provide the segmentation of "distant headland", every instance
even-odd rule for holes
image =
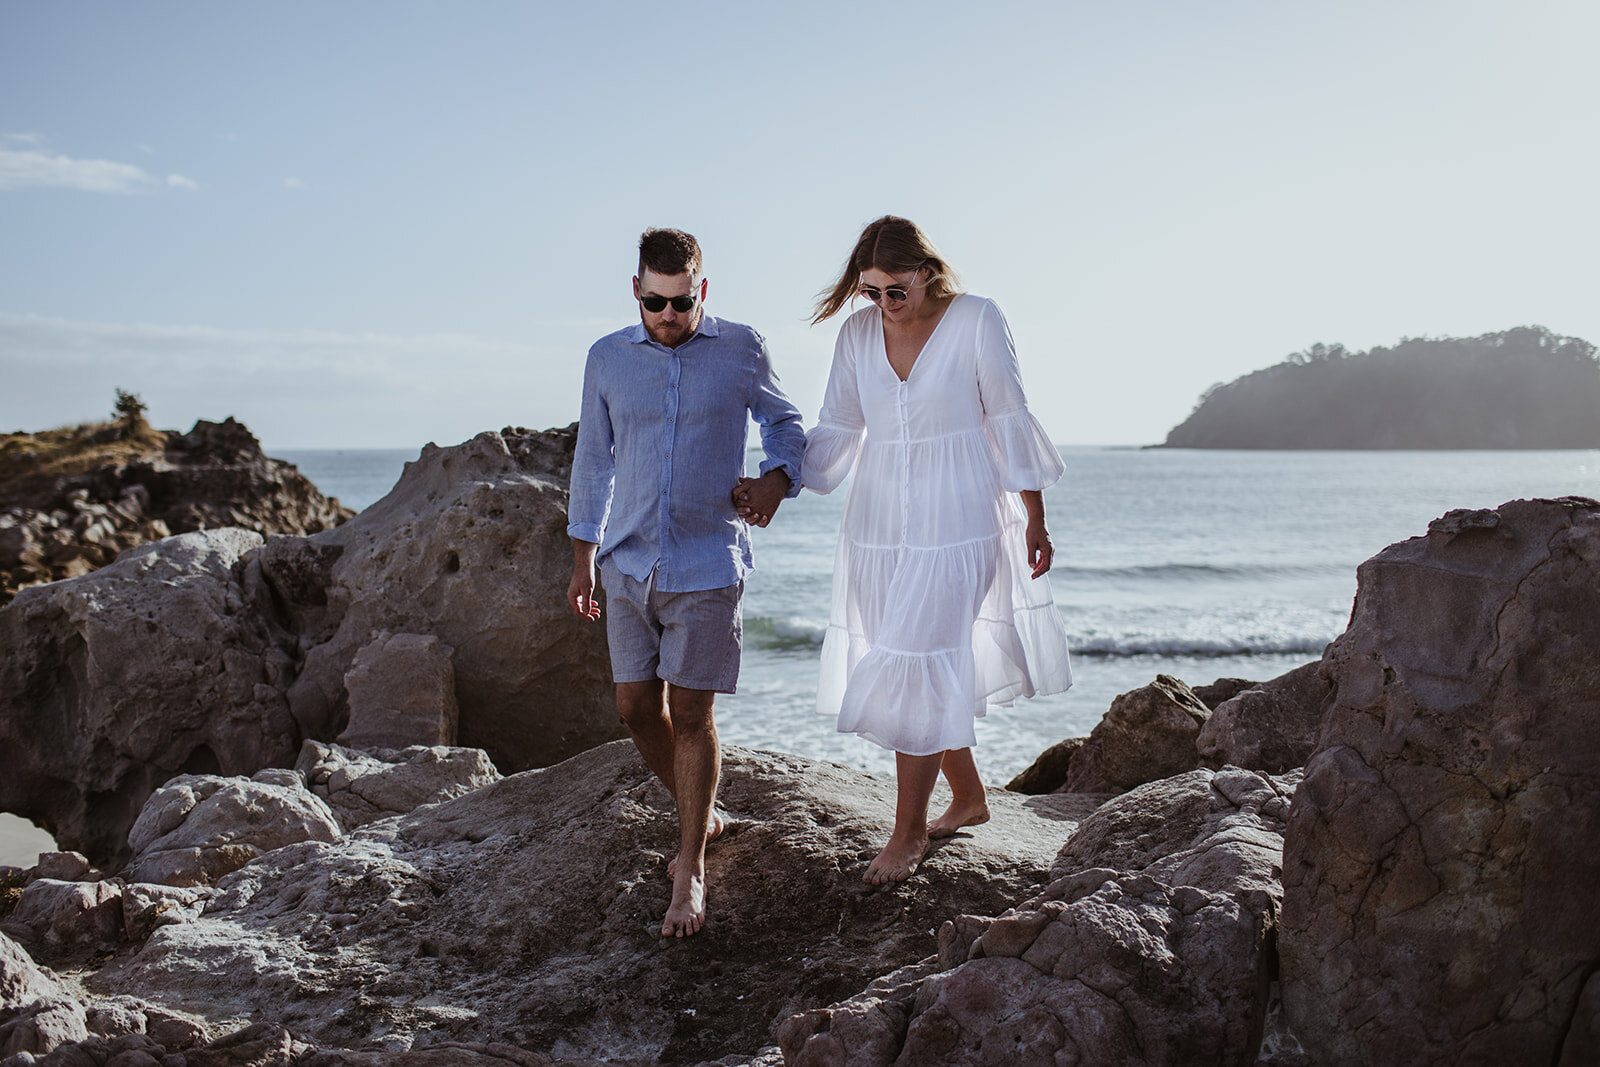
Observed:
[[[1275,365],[1208,388],[1191,415],[1157,447],[1236,449],[1600,449],[1600,365],[1594,344],[1533,325],[1471,338],[1405,338],[1397,346],[1350,353],[1341,345],[1317,344]]]

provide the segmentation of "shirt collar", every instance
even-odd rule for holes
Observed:
[[[720,336],[720,327],[716,318],[708,314],[703,314],[701,323],[693,336],[704,336],[714,338]],[[642,321],[635,324],[629,338],[631,343],[637,344],[649,342],[653,344]]]

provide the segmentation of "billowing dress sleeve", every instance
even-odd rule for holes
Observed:
[[[1023,389],[1014,345],[1008,326],[998,307],[987,299],[980,313],[977,334],[978,353],[977,368],[980,399],[984,412],[984,425],[996,462],[1000,483],[1008,491],[1040,490],[1057,482],[1066,469],[1057,448],[1029,409]]]
[[[847,321],[838,336],[823,403],[816,425],[807,434],[806,447],[802,468],[803,486],[820,494],[830,493],[842,483],[851,471],[861,450],[865,427],[857,374],[858,348],[851,322]]]

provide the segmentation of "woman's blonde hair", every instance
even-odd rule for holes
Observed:
[[[926,283],[928,296],[939,299],[955,295],[961,291],[955,274],[920,228],[909,219],[887,215],[870,222],[860,235],[837,281],[819,294],[812,323],[817,324],[836,314],[857,292],[860,276],[865,270],[876,269],[892,275],[925,268],[931,273]]]

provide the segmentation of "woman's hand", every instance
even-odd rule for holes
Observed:
[[[1028,563],[1032,566],[1032,577],[1036,579],[1049,571],[1053,560],[1053,546],[1042,516],[1037,519],[1028,521],[1025,536]]]
[[[1023,490],[1020,495],[1027,518],[1025,541],[1028,561],[1032,568],[1032,577],[1036,579],[1049,571],[1053,560],[1053,547],[1045,522],[1045,511],[1042,493],[1036,490]]]

